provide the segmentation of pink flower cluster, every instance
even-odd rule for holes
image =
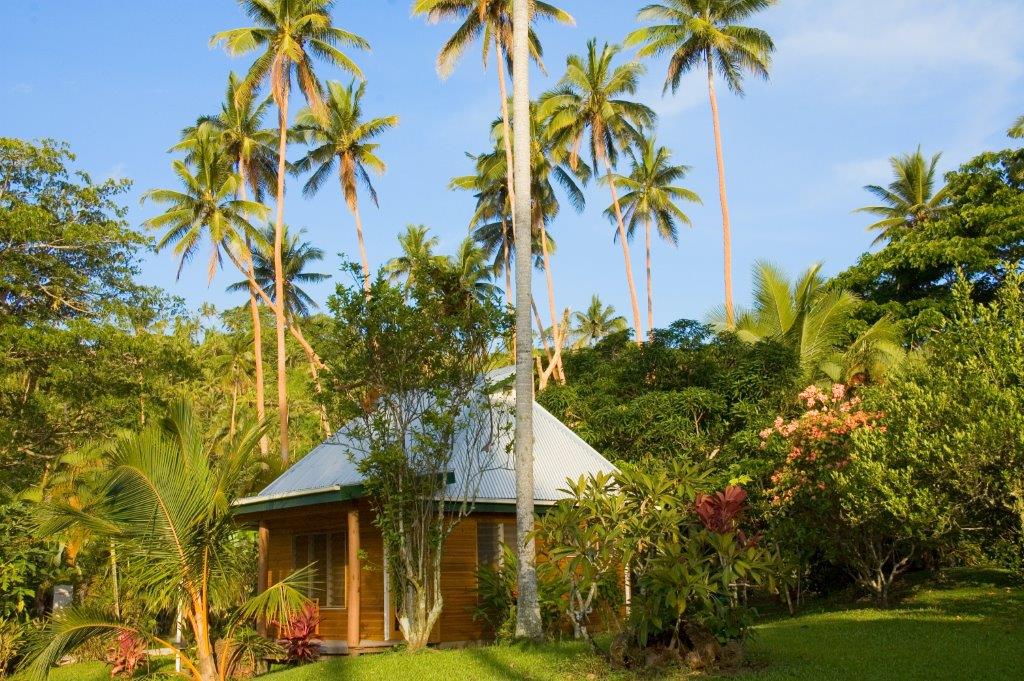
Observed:
[[[883,414],[862,409],[860,397],[849,396],[847,386],[835,383],[828,392],[814,385],[808,386],[798,396],[806,410],[801,416],[788,422],[781,417],[776,418],[772,426],[761,431],[762,448],[767,446],[769,438],[777,436],[788,442],[790,447],[785,459],[770,478],[773,485],[772,504],[779,505],[790,502],[802,491],[807,491],[812,499],[827,488],[824,478],[832,471],[843,470],[856,455],[851,453],[849,435],[857,429],[886,431],[879,422]]]

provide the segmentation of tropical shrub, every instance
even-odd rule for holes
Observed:
[[[15,619],[0,619],[0,678],[5,677],[9,669],[18,658],[24,643],[24,625]]]
[[[513,639],[516,618],[518,558],[513,547],[501,544],[501,558],[496,566],[485,565],[478,568],[477,575],[478,605],[474,612],[474,619],[483,623],[488,634],[499,640],[509,640]],[[558,576],[550,571],[539,569],[538,578],[538,595],[541,614],[542,630],[548,638],[560,637],[567,626],[564,614],[563,595],[566,591],[560,583],[552,578]],[[538,545],[538,551],[543,555],[544,547]]]
[[[567,589],[564,599],[577,636],[590,640],[588,619],[600,603],[606,612],[619,612],[609,656],[618,663],[629,666],[646,665],[652,656],[685,659],[696,668],[714,664],[727,654],[724,644],[741,641],[753,612],[743,604],[742,593],[750,586],[776,589],[777,556],[762,545],[760,536],[750,536],[741,529],[747,494],[734,484],[717,493],[714,478],[707,470],[676,461],[655,470],[626,469],[611,476],[597,475],[567,484],[568,497],[540,519],[536,533],[541,543],[547,544],[551,570],[558,570]],[[629,590],[625,589],[627,567]]]
[[[118,633],[114,641],[113,647],[109,650],[106,660],[111,666],[111,677],[122,676],[129,677],[133,676],[139,667],[148,659],[145,650],[145,640],[133,631],[125,630]]]
[[[310,605],[287,620],[285,624],[281,625],[281,636],[277,642],[284,650],[285,656],[288,662],[296,664],[303,664],[318,660],[320,653],[322,640],[317,631],[320,621],[320,616],[315,606]]]
[[[806,410],[797,418],[787,421],[780,417],[761,433],[766,449],[776,442],[780,456],[767,493],[769,497],[769,534],[798,567],[798,578],[826,563],[839,565],[882,604],[886,604],[893,583],[922,551],[936,545],[950,530],[950,517],[941,495],[931,483],[940,461],[932,454],[892,448],[882,412],[865,407],[860,397],[848,395],[846,386],[834,383],[827,392],[811,385],[798,395]]]
[[[200,425],[187,404],[175,404],[165,419],[151,423],[138,433],[123,433],[106,444],[107,466],[88,504],[80,507],[60,498],[39,506],[36,532],[46,536],[81,526],[107,541],[117,539],[131,568],[141,612],[111,613],[96,605],[85,604],[66,607],[53,616],[42,633],[28,669],[31,678],[43,679],[55,663],[93,638],[109,640],[128,631],[146,642],[147,646],[170,648],[181,660],[186,673],[195,681],[223,681],[234,658],[230,652],[214,653],[216,635],[229,650],[239,644],[235,636],[251,622],[283,621],[309,602],[294,585],[305,576],[301,570],[255,595],[249,589],[252,564],[242,558],[252,542],[235,520],[231,501],[248,491],[259,466],[257,445],[263,429],[257,426],[211,442],[204,440]],[[188,647],[173,644],[158,634],[157,613],[176,603],[192,644]]]
[[[994,560],[1019,571],[1024,565],[1024,382],[1024,295],[1019,265],[1004,265],[1001,269],[1010,272],[989,303],[974,302],[980,292],[963,280],[953,288],[953,311],[937,335],[924,346],[914,362],[880,389],[866,393],[865,398],[886,411],[887,436],[870,441],[872,456],[884,448],[886,457],[903,456],[929,473],[917,484],[933,491],[950,513],[950,543],[942,549],[946,560],[985,562]]]

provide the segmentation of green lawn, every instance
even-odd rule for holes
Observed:
[[[775,618],[756,627],[748,646],[751,670],[726,677],[731,681],[919,679],[1024,679],[1024,588],[1004,573],[994,571],[952,572],[943,580],[917,584],[896,606],[888,610],[860,607],[823,609],[796,617]],[[366,681],[384,679],[423,681],[464,681],[486,679],[528,681],[604,679],[626,681],[637,677],[609,671],[602,663],[588,655],[584,647],[574,643],[555,643],[538,646],[496,646],[444,651],[428,651],[414,655],[393,653],[333,659],[302,667],[280,670],[261,678],[267,681]],[[59,670],[51,677],[59,681],[99,681],[110,677],[103,665],[90,664]],[[682,679],[682,672],[671,672],[643,679]]]

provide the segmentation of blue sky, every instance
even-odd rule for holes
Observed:
[[[771,32],[778,46],[770,83],[749,81],[743,100],[719,88],[734,240],[734,268],[738,303],[749,298],[751,264],[767,258],[794,272],[820,260],[830,275],[852,263],[870,244],[865,218],[850,212],[868,201],[862,184],[888,181],[887,157],[922,146],[926,152],[943,151],[944,171],[984,149],[1006,147],[1005,128],[1024,111],[1024,4],[1018,0],[785,0],[752,22]],[[135,182],[129,202],[131,223],[138,226],[155,208],[138,204],[137,196],[148,188],[173,186],[168,148],[197,115],[218,110],[228,70],[246,70],[249,58],[232,59],[207,44],[214,31],[248,24],[232,0],[91,0],[4,0],[0,5],[4,38],[0,47],[0,136],[66,139],[93,177],[124,176]],[[464,236],[472,205],[470,196],[445,189],[450,178],[471,170],[463,152],[485,150],[488,123],[498,112],[497,82],[493,70],[482,71],[478,49],[468,53],[453,76],[443,83],[433,70],[436,51],[452,29],[409,17],[410,0],[339,0],[335,22],[368,38],[373,52],[352,54],[368,76],[367,114],[399,114],[401,126],[381,139],[380,153],[390,168],[377,182],[381,209],[363,204],[370,260],[375,267],[397,253],[396,235],[410,222],[429,225],[449,253]],[[661,326],[681,317],[701,318],[722,299],[720,218],[706,84],[697,75],[686,78],[676,96],[661,97],[665,60],[651,61],[639,95],[660,114],[658,137],[692,170],[685,184],[703,195],[704,205],[689,208],[694,228],[683,232],[678,249],[656,243],[654,262],[656,322]],[[608,204],[607,188],[591,185],[583,215],[565,209],[551,231],[561,245],[553,265],[559,307],[584,308],[593,293],[629,313],[621,252],[602,213]],[[568,53],[582,51],[588,37],[617,42],[632,28],[639,3],[620,0],[564,0],[559,4],[577,18],[576,27],[539,26],[549,77],[533,72],[531,88],[536,94],[556,82]],[[354,223],[330,184],[313,200],[304,199],[293,181],[285,217],[330,255],[320,271],[336,273],[339,252],[356,255]],[[142,277],[184,297],[193,310],[205,299],[222,306],[240,303],[223,289],[238,277],[228,271],[207,286],[204,258],[198,258],[177,280],[170,252],[147,257]],[[334,288],[331,282],[311,291],[322,302]],[[635,269],[642,269],[642,243],[633,245]],[[321,78],[348,78],[322,67]]]

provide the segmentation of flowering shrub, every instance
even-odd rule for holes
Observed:
[[[892,584],[910,565],[915,555],[942,533],[947,525],[945,505],[936,496],[929,481],[937,463],[926,455],[894,445],[888,434],[881,410],[869,408],[843,384],[835,384],[827,391],[811,385],[799,394],[804,412],[794,420],[776,419],[773,425],[760,433],[764,449],[781,444],[778,461],[768,487],[769,533],[797,566],[798,578],[825,564],[844,569],[882,604],[886,604]]]
[[[852,434],[859,430],[869,431],[876,429],[885,433],[885,426],[879,423],[883,414],[862,409],[860,397],[850,396],[845,385],[836,383],[828,393],[813,385],[806,388],[797,396],[807,409],[801,416],[788,422],[778,416],[772,426],[760,432],[764,447],[773,435],[782,438],[788,446],[786,458],[771,476],[770,500],[773,506],[782,507],[807,502],[817,502],[830,483],[833,472],[845,470],[855,455]]]

